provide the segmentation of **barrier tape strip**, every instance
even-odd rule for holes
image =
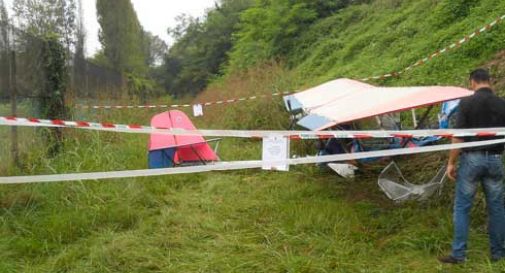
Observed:
[[[381,75],[364,78],[360,80],[366,82],[373,80],[384,80],[388,78],[398,77],[411,70],[427,63],[433,59],[438,57],[452,50],[460,47],[464,44],[470,41],[484,32],[489,31],[504,20],[505,20],[505,14],[504,16],[499,17],[492,22],[477,30],[454,43],[444,48],[438,50],[413,64],[401,70]],[[125,106],[120,105],[112,106],[92,106],[78,105],[79,108],[84,109],[105,109],[109,110],[114,109],[144,109],[167,108],[188,108],[197,105],[208,106],[226,104],[235,103],[244,101],[255,100],[259,98],[275,97],[294,94],[297,92],[278,92],[268,95],[262,95],[238,98],[202,103],[185,104],[163,105],[141,105],[131,106],[133,105]]]
[[[505,128],[465,129],[408,130],[402,131],[383,131],[379,130],[369,131],[280,131],[254,130],[192,130],[160,128],[133,124],[127,125],[123,124],[99,123],[79,121],[47,120],[32,118],[4,117],[0,116],[0,126],[40,127],[67,128],[124,133],[151,134],[161,134],[183,136],[225,137],[261,139],[265,137],[276,136],[288,137],[293,140],[314,139],[327,139],[331,138],[346,139],[399,138],[414,138],[431,137],[433,136],[442,138],[465,137],[482,137],[505,136]]]
[[[259,99],[271,97],[276,97],[294,94],[297,92],[277,92],[272,94],[266,95],[267,94],[246,97],[236,98],[224,100],[215,101],[202,103],[184,104],[162,105],[139,105],[131,106],[133,105],[125,106],[121,105],[109,106],[94,106],[79,105],[77,106],[83,109],[108,109],[106,110],[115,109],[140,109],[173,108],[186,108],[193,107],[193,105],[211,106],[216,105],[230,104],[239,102]]]
[[[438,50],[424,58],[409,66],[401,70],[377,76],[370,77],[361,79],[361,81],[365,81],[365,82],[373,80],[384,80],[388,78],[397,77],[419,66],[423,65],[427,63],[433,59],[438,57],[456,48],[458,48],[462,45],[470,41],[474,38],[487,31],[489,31],[504,20],[505,20],[505,14],[504,16],[499,17],[492,22],[477,30],[454,43],[444,48]]]
[[[198,173],[214,171],[242,170],[247,169],[257,169],[262,167],[265,162],[259,161],[236,161],[234,162],[224,162],[211,165],[188,167],[181,167],[165,169],[124,171],[112,172],[81,173],[71,174],[40,175],[34,176],[22,176],[0,177],[0,185],[13,184],[46,183],[55,182],[61,182],[93,180],[128,178],[147,177],[170,175]],[[500,144],[505,144],[505,138],[499,140],[495,140],[454,144],[448,144],[424,147],[398,149],[335,155],[289,159],[282,161],[268,162],[268,165],[295,165],[336,162],[342,162],[370,158],[375,158],[435,152],[457,149],[469,148]]]

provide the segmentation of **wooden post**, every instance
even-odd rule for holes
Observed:
[[[11,115],[16,117],[17,113],[17,89],[16,72],[17,74],[16,67],[16,56],[15,51],[11,51],[8,55],[9,63],[9,87],[10,93],[11,111]],[[11,129],[11,155],[15,166],[19,167],[20,165],[19,157],[18,138],[17,127],[13,126]]]

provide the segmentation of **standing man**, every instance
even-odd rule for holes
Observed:
[[[503,178],[505,174],[502,159],[502,155],[504,151],[504,145],[490,146],[451,151],[447,170],[449,178],[456,182],[456,188],[454,208],[454,237],[451,255],[439,258],[439,262],[452,264],[463,263],[466,259],[466,253],[470,222],[470,214],[474,198],[480,181],[485,194],[489,218],[488,227],[490,243],[491,261],[498,261],[505,258],[505,223],[504,190]],[[460,129],[505,127],[505,101],[495,95],[490,86],[490,76],[488,70],[478,69],[471,73],[470,78],[471,87],[475,94],[461,100],[456,122],[456,128]],[[495,139],[498,137],[483,137],[473,138],[454,138],[452,143],[457,143]],[[460,157],[459,168],[455,167]]]

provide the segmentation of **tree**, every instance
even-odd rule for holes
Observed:
[[[4,0],[0,0],[0,22],[2,25],[8,22],[8,15],[7,10],[5,5]]]
[[[228,52],[232,48],[233,40],[233,34],[237,30],[240,20],[240,14],[253,4],[253,0],[223,0],[212,9],[208,11],[203,20],[182,15],[178,17],[178,25],[168,31],[176,41],[169,51],[164,61],[165,75],[164,74],[166,88],[174,95],[194,95],[202,90],[207,84],[210,79],[221,74],[223,66],[228,62]]]
[[[9,44],[8,17],[8,15],[5,4],[3,0],[0,0],[0,50],[4,50],[8,48]]]
[[[244,12],[242,16],[242,23],[240,31],[236,35],[237,40],[232,55],[232,66],[241,69],[261,61],[274,58],[281,56],[290,51],[296,43],[296,37],[302,32],[314,21],[318,18],[318,14],[306,1],[298,0],[294,1],[288,0],[270,0],[258,1],[254,7]]]
[[[14,13],[19,28],[36,36],[43,36],[49,34],[58,36],[58,39],[64,43],[68,51],[75,45],[76,39],[76,5],[75,0],[15,0],[13,5]]]
[[[254,6],[246,10],[241,16],[241,21],[240,30],[236,33],[234,46],[231,55],[230,66],[234,69],[243,69],[255,64],[266,60],[284,58],[296,48],[299,43],[299,38],[313,23],[322,18],[329,16],[337,11],[346,7],[351,4],[365,2],[368,0],[256,0]]]
[[[136,13],[130,0],[97,0],[96,4],[98,21],[101,27],[99,35],[99,38],[103,48],[103,52],[111,67],[118,71],[127,72],[132,72],[140,74],[144,74],[147,72],[146,57],[143,40],[143,30]]]
[[[151,32],[143,32],[144,49],[146,58],[146,65],[151,67],[158,66],[163,63],[163,59],[166,54],[168,50],[167,44],[158,36],[153,35]]]
[[[8,96],[7,91],[9,88],[8,80],[9,74],[9,69],[10,63],[9,59],[10,53],[10,40],[9,33],[8,16],[7,11],[3,0],[0,0],[0,91],[3,93],[0,93],[0,98]]]
[[[65,104],[65,96],[68,88],[69,76],[69,60],[71,48],[75,45],[76,37],[76,6],[74,0],[14,0],[14,14],[20,30],[17,34],[17,40],[18,46],[16,54],[25,60],[24,73],[29,73],[31,79],[36,79],[34,84],[38,90],[38,94],[31,94],[38,97],[39,113],[42,117],[52,119],[66,119],[68,114]],[[63,133],[60,128],[42,131],[47,143],[49,155],[55,155],[62,147]]]
[[[82,0],[78,0],[78,7],[76,29],[76,38],[75,51],[75,55],[77,58],[84,59],[85,55],[85,50],[86,32],[84,24]]]
[[[85,55],[85,51],[86,31],[84,25],[83,11],[82,0],[78,0],[78,13],[76,25],[76,36],[75,51],[73,55],[72,71],[71,76],[71,88],[75,94],[79,93],[82,95],[89,94],[89,88],[80,88],[77,86],[83,86],[78,83],[81,82],[86,82],[86,75],[87,73]]]
[[[68,79],[67,53],[57,36],[46,35],[43,40],[42,59],[41,61],[44,80],[43,86],[44,94],[40,99],[40,106],[41,116],[53,119],[65,119],[67,115],[67,109],[65,105],[65,96],[67,91]],[[48,153],[52,156],[57,154],[63,148],[63,131],[59,127],[47,133],[46,138],[48,141]]]

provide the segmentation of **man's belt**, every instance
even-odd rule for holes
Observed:
[[[487,155],[499,156],[503,155],[503,152],[490,151],[482,150],[473,150],[475,151],[469,150],[471,151],[465,151],[462,153],[475,153]]]

